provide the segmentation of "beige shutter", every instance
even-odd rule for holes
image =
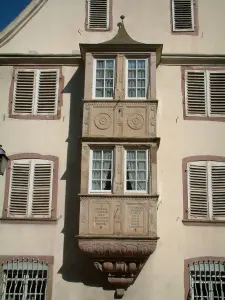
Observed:
[[[28,207],[29,189],[30,167],[29,161],[22,160],[20,161],[13,161],[11,165],[11,174],[9,192],[9,197],[8,216],[13,217],[26,217],[27,215]]]
[[[173,27],[173,31],[194,31],[194,1],[192,0],[172,0],[172,15]]]
[[[51,217],[51,205],[52,199],[53,177],[53,163],[50,161],[41,161],[35,160],[33,167],[34,167],[33,172],[33,178],[32,183],[33,181],[32,203],[32,211],[31,213],[32,217]]]
[[[36,114],[39,115],[55,115],[57,112],[58,101],[59,79],[59,70],[41,70],[37,73],[39,74],[37,81],[38,81],[38,84],[36,110]]]
[[[207,115],[207,111],[206,90],[206,83],[205,72],[203,71],[185,71],[185,101],[186,115],[189,116],[205,116]]]
[[[188,172],[187,176],[188,182],[188,193],[189,217],[190,219],[201,218],[207,218],[208,216],[208,199],[207,176],[207,165],[205,161],[200,161],[202,162],[192,162],[188,164],[187,172]]]
[[[210,107],[210,115],[214,116],[215,115],[224,116],[225,114],[225,71],[209,71],[209,87]]]
[[[211,165],[211,184],[212,204],[212,217],[215,218],[225,218],[225,163],[219,162],[212,162]]]
[[[88,28],[91,29],[108,29],[109,25],[109,0],[88,0]]]
[[[34,101],[35,83],[35,70],[23,70],[18,69],[15,73],[15,80],[13,100],[13,114],[22,114],[26,115],[28,114],[32,114]]]

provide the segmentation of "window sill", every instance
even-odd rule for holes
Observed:
[[[192,31],[194,30],[180,31],[176,31],[172,30],[171,33],[173,35],[185,35],[196,36],[198,35],[198,31],[196,30]]]
[[[32,120],[56,120],[60,119],[60,115],[55,115],[51,116],[45,115],[47,116],[41,115],[43,116],[37,115],[15,115],[11,114],[10,113],[9,118],[17,119]]]
[[[55,223],[60,219],[58,218],[17,218],[3,217],[1,218],[0,219],[0,223],[20,224],[51,224]]]
[[[187,219],[183,219],[182,222],[184,225],[191,226],[225,226],[225,220],[197,220]]]
[[[221,122],[225,122],[225,117],[213,117],[197,116],[184,116],[184,120],[188,120],[203,121],[214,121]]]

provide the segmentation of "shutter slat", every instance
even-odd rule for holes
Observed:
[[[173,0],[172,10],[173,20],[173,30],[176,31],[194,31],[193,9],[193,0]]]
[[[210,104],[210,113],[212,116],[215,115],[224,115],[225,113],[225,72],[210,72],[209,74],[209,78]]]
[[[206,163],[204,162],[192,162],[188,164],[188,187],[189,209],[189,218],[207,218],[208,214],[208,205],[207,184],[207,172]]]
[[[197,71],[196,72],[192,71],[186,71],[185,76],[185,98],[186,112],[187,116],[206,116],[206,97],[205,78],[205,72]]]
[[[44,164],[38,163],[35,164],[34,171],[33,188],[33,192],[32,199],[33,197],[32,206],[32,216],[37,217],[50,217],[51,215],[51,208],[52,186],[52,180],[53,166],[52,162],[48,161],[50,162]]]
[[[29,70],[30,71],[22,70],[17,70],[15,74],[15,81],[14,94],[13,109],[13,113],[16,114],[31,114],[32,112],[34,96],[35,73],[35,71]],[[26,105],[21,105],[24,103]]]
[[[37,114],[40,115],[54,115],[57,113],[58,99],[58,89],[59,75],[59,71],[57,70],[42,70],[41,72],[40,70],[39,83],[38,89],[37,110]]]
[[[9,201],[8,214],[9,216],[20,217],[26,217],[27,213],[28,200],[29,190],[29,185],[30,167],[29,163],[23,163],[13,162],[12,165],[11,175],[10,188]]]
[[[213,218],[225,218],[225,163],[218,163],[212,162],[211,172],[211,176],[212,196],[212,207],[213,213],[212,211]]]
[[[88,3],[88,27],[91,29],[108,29],[108,17],[109,19],[108,12],[108,0],[89,0]]]

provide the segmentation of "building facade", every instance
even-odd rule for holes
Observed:
[[[1,93],[0,120],[0,141],[7,153],[9,160],[5,175],[0,178],[0,299],[83,299],[141,298],[145,299],[225,299],[225,258],[223,237],[225,220],[225,143],[223,139],[225,115],[225,44],[221,36],[224,23],[223,12],[225,5],[222,0],[217,0],[218,6],[208,0],[176,0],[146,1],[91,0],[85,1],[33,0],[26,8],[0,35],[0,89]]]

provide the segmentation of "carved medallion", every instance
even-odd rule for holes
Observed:
[[[97,128],[102,129],[100,130],[105,130],[109,128],[111,126],[112,122],[110,115],[109,115],[105,113],[101,113],[95,118],[94,122]]]
[[[128,126],[132,129],[137,130],[142,128],[144,123],[144,119],[143,118],[140,114],[134,113],[136,114],[133,114],[129,116],[128,117],[128,121],[127,119]]]

